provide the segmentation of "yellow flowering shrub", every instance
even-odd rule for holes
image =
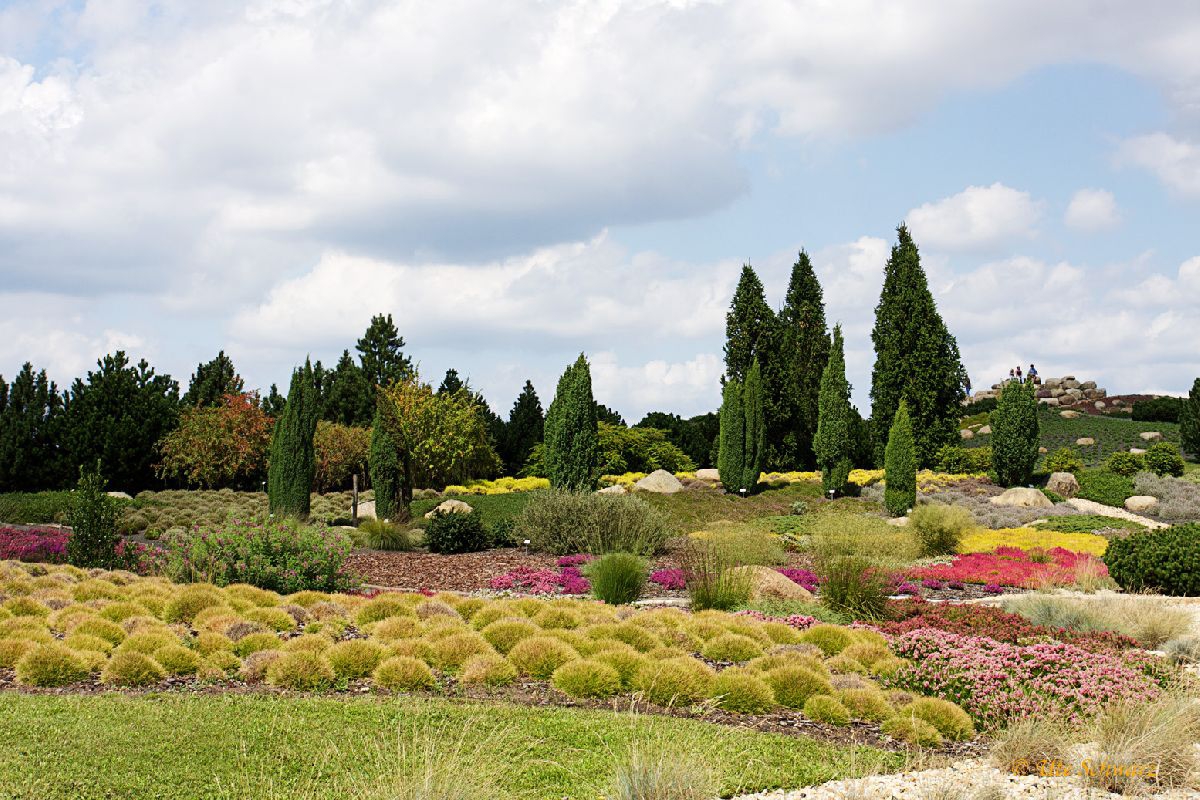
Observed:
[[[445,487],[444,494],[451,495],[494,495],[530,491],[550,488],[550,481],[545,478],[529,477],[525,478],[503,477],[493,480],[473,480],[464,485],[452,485]]]
[[[1016,547],[1027,550],[1038,548],[1045,550],[1056,547],[1060,547],[1073,552],[1090,554],[1098,557],[1103,556],[1107,548],[1108,541],[1105,537],[1089,533],[1071,533],[1042,530],[1031,528],[1012,528],[995,530],[977,529],[968,533],[961,539],[959,553],[991,552],[1002,546]]]
[[[605,487],[615,485],[620,485],[630,490],[636,482],[647,476],[647,473],[641,472],[628,472],[623,474],[617,475],[610,474],[601,476],[599,479],[600,486]],[[680,480],[694,479],[697,474],[693,471],[681,471],[673,474]]]
[[[821,473],[817,471],[793,471],[785,472],[760,473],[759,482],[775,486],[804,482],[821,482]],[[849,482],[860,487],[866,486],[883,479],[885,470],[875,470],[853,469],[849,475]]]

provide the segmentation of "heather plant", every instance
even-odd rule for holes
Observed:
[[[1200,484],[1186,480],[1167,476],[1157,476],[1149,472],[1137,473],[1134,479],[1134,491],[1138,494],[1156,497],[1159,501],[1158,505],[1147,513],[1161,520],[1176,523],[1200,521]]]
[[[1027,551],[1014,547],[1001,546],[989,553],[969,553],[955,556],[951,563],[910,569],[907,574],[911,578],[922,580],[930,578],[945,582],[972,583],[1028,588],[1038,588],[1042,586],[1068,586],[1073,584],[1078,565],[1082,562],[1093,562],[1098,574],[1103,574],[1103,565],[1092,556],[1058,548],[1042,551]]]
[[[0,560],[10,559],[31,562],[61,563],[65,561],[68,535],[65,531],[58,529],[21,529],[9,527],[0,527]]]

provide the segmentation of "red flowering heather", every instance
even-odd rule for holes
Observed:
[[[492,579],[489,584],[492,589],[500,591],[510,591],[538,595],[565,594],[588,594],[591,590],[590,582],[584,578],[578,568],[573,566],[565,566],[558,572],[548,569],[539,569],[521,566],[509,572]]]
[[[686,580],[684,570],[677,568],[663,568],[651,572],[649,576],[649,581],[657,584],[664,589],[671,590],[683,590],[686,586]]]
[[[819,582],[817,575],[813,572],[808,570],[795,568],[780,568],[776,570],[811,593],[815,593],[818,590]]]
[[[1093,562],[1098,575],[1107,575],[1107,569],[1100,560],[1088,554],[1076,553],[1060,548],[1052,548],[1044,553],[1045,559],[1034,560],[1030,553],[1016,547],[1001,547],[990,553],[974,553],[955,556],[952,563],[914,569],[907,572],[910,578],[918,580],[931,579],[948,582],[987,584],[991,586],[1003,586],[1033,588],[1044,582],[1061,585],[1072,584],[1076,566],[1084,562]]]
[[[735,611],[735,616],[747,616],[763,622],[782,622],[792,627],[800,630],[804,630],[816,624],[819,621],[814,617],[806,615],[795,614],[784,617],[778,617],[766,615],[761,612],[754,610]]]
[[[30,562],[64,563],[68,535],[65,531],[52,529],[23,529],[8,527],[0,527],[0,560],[11,559]]]

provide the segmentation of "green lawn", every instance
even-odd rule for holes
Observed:
[[[635,745],[644,753],[666,753],[670,759],[708,765],[719,779],[723,794],[812,784],[852,774],[902,769],[902,756],[868,748],[849,749],[800,738],[754,732],[695,721],[608,712],[412,699],[280,697],[247,695],[50,696],[0,693],[0,798],[414,798],[433,796],[413,791],[413,776],[444,776],[463,793],[437,797],[538,798],[602,798],[614,767]]]

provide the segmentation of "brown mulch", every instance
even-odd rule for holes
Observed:
[[[404,552],[365,550],[355,550],[348,559],[349,567],[363,575],[367,583],[373,586],[395,588],[411,591],[428,590],[469,592],[487,590],[491,579],[520,567],[557,570],[556,556],[538,553],[528,553],[518,548],[502,548],[478,552],[450,555],[444,555],[418,551]]]

